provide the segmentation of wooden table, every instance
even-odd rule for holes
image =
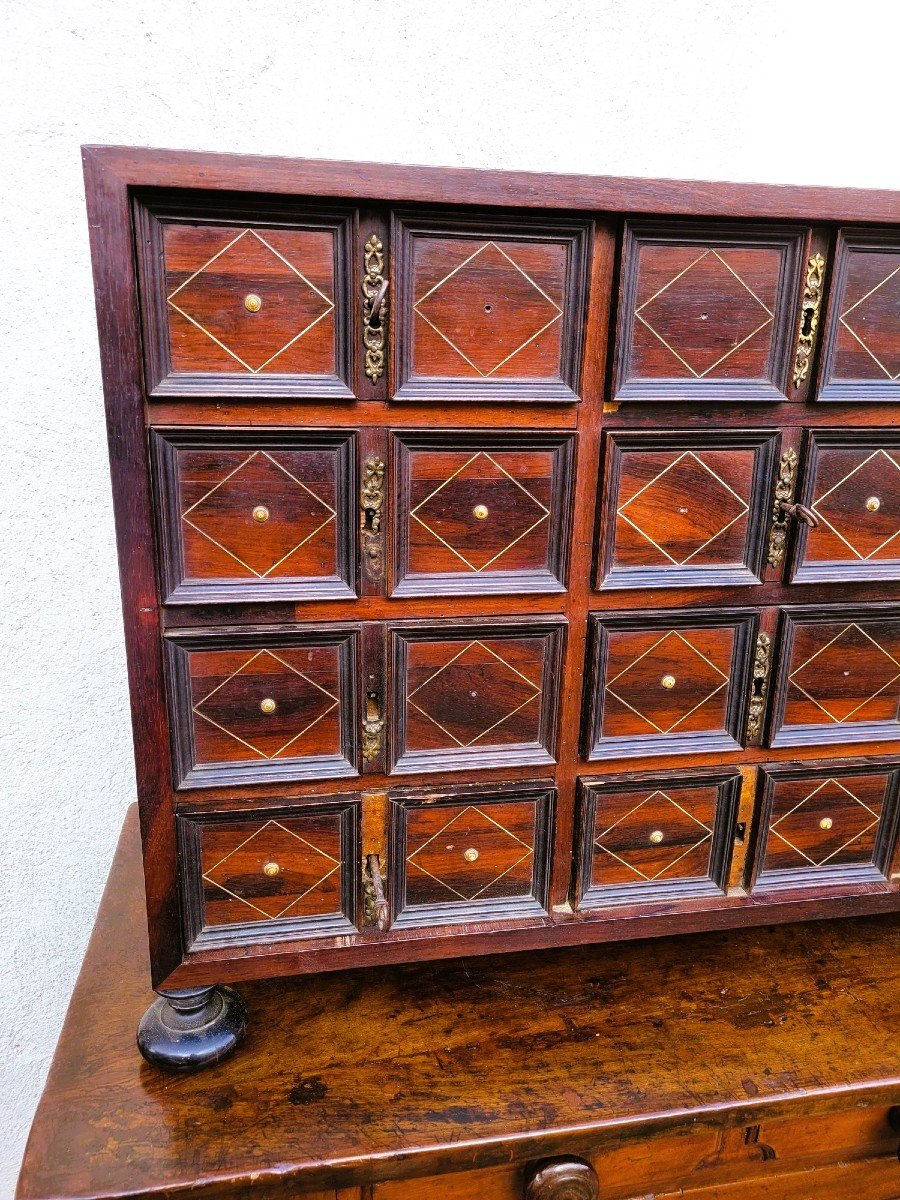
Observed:
[[[17,1193],[21,1200],[165,1196],[374,1200],[509,1200],[521,1197],[531,1166],[547,1156],[577,1156],[597,1170],[601,1199],[680,1195],[715,1200],[744,1198],[896,1200],[900,1195],[897,1112],[900,1090],[897,1031],[900,930],[896,918],[883,916],[521,955],[370,970],[247,985],[243,990],[252,1017],[246,1043],[224,1065],[189,1077],[167,1076],[146,1065],[134,1049],[134,1028],[150,997],[136,814],[128,818],[29,1142]],[[545,1189],[532,1195],[589,1195]]]

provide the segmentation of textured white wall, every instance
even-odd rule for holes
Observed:
[[[492,0],[306,0],[0,0],[0,48],[5,86],[0,110],[2,394],[3,642],[0,870],[0,1069],[0,1199],[11,1197],[25,1136],[83,952],[133,780],[118,591],[79,150],[84,141],[349,159],[656,176],[899,187],[896,145],[896,6],[891,0],[804,4],[775,0]]]

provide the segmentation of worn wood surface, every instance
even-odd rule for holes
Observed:
[[[232,1060],[205,1074],[173,1079],[143,1064],[133,1046],[134,1027],[150,996],[136,814],[131,810],[29,1144],[18,1191],[19,1200],[128,1196],[293,1197],[312,1191],[333,1200],[335,1191],[384,1180],[413,1180],[374,1190],[378,1200],[427,1195],[502,1200],[518,1196],[523,1167],[546,1154],[576,1154],[594,1161],[608,1197],[648,1193],[620,1189],[642,1178],[662,1195],[672,1180],[715,1183],[717,1196],[745,1196],[731,1180],[804,1168],[789,1187],[757,1193],[792,1197],[849,1195],[827,1179],[856,1179],[855,1194],[887,1199],[900,1193],[896,1140],[887,1123],[887,1106],[900,1103],[900,1070],[896,1050],[896,1002],[900,971],[900,928],[894,916],[707,935],[639,944],[470,960],[250,984],[243,990],[251,1013],[247,1041]],[[413,1178],[478,1167],[487,1173],[427,1187]],[[827,1162],[821,1190],[804,1191],[807,1166]],[[850,1171],[833,1164],[857,1160]]]

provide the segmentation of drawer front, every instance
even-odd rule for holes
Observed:
[[[810,434],[803,501],[812,509],[818,523],[814,529],[799,523],[793,581],[895,580],[900,578],[900,436],[895,429],[875,430],[821,430]]]
[[[819,398],[823,400],[895,401],[900,399],[900,234],[893,230],[842,230],[838,237],[820,373]]]
[[[512,433],[415,433],[394,435],[396,513],[394,595],[440,595],[564,591],[574,448],[574,435],[532,435]]]
[[[579,222],[493,222],[456,216],[428,218],[399,214],[393,220],[395,308],[396,399],[434,400],[442,398],[571,401],[579,398],[588,253],[588,224]]]
[[[148,390],[155,395],[288,395],[350,397],[350,309],[347,302],[351,252],[351,213],[300,209],[288,205],[257,211],[247,207],[198,208],[174,203],[139,208],[141,276]]]
[[[512,784],[498,787],[422,793],[391,793],[391,851],[394,928],[465,922],[502,921],[546,916],[549,854],[554,793],[551,788]]]
[[[554,763],[564,625],[560,620],[508,619],[489,623],[448,622],[438,625],[392,626],[391,633],[394,691],[391,737],[393,772],[448,771],[479,767]]]
[[[160,502],[163,590],[167,603],[269,599],[302,600],[354,598],[355,566],[352,513],[355,469],[355,440],[352,434],[326,432],[178,430],[151,433],[156,486]]]
[[[173,709],[173,737],[178,787],[197,787],[356,775],[357,728],[354,667],[358,634],[354,628],[307,628],[290,634],[261,630],[172,633],[167,639]]]
[[[355,798],[340,797],[302,810],[260,810],[235,819],[220,815],[181,816],[179,824],[188,942],[194,948],[266,939],[330,936],[356,932],[356,928],[359,804]]]
[[[700,753],[715,750],[738,750],[742,746],[750,680],[750,664],[758,617],[754,611],[724,610],[715,611],[655,612],[636,614],[590,614],[591,639],[587,722],[584,750],[587,759],[630,757],[652,754]]]
[[[877,765],[837,761],[818,767],[768,766],[761,770],[760,824],[754,883],[756,890],[818,886],[852,885],[861,882],[885,882],[896,834],[900,769],[897,764]]]
[[[782,614],[781,651],[770,739],[770,745],[836,744],[900,739],[898,708],[900,701],[900,608],[874,605],[867,608],[830,608],[788,609]]]
[[[715,772],[694,771],[593,780],[583,779],[580,783],[577,860],[580,868],[576,902],[581,909],[603,908],[620,904],[660,903],[668,905],[686,898],[725,894],[732,851],[741,778],[737,771]]]
[[[604,492],[596,585],[601,588],[704,586],[759,583],[764,569],[764,541],[771,510],[772,482],[779,436],[771,431],[717,431],[713,432],[615,433],[607,438]]]
[[[686,400],[699,399],[769,401],[783,398],[787,390],[790,357],[797,318],[802,257],[808,231],[794,227],[712,226],[637,223],[626,226],[617,335],[615,398],[621,400]]]

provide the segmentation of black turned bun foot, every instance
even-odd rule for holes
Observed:
[[[170,1072],[187,1073],[214,1065],[231,1053],[241,1041],[246,1027],[246,1008],[239,994],[226,986],[214,986],[161,992],[142,1017],[137,1030],[138,1049],[148,1062]]]

